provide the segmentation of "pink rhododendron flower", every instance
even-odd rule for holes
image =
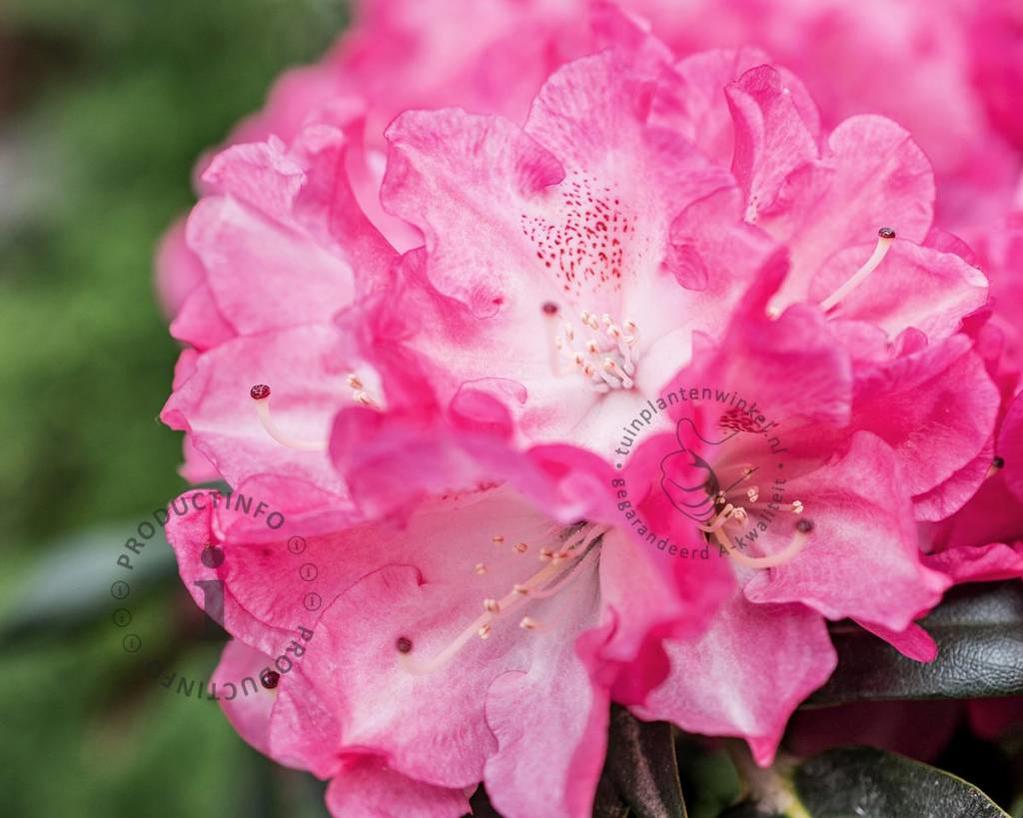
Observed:
[[[686,59],[672,69],[644,49],[626,66],[621,55],[586,58],[561,69],[541,91],[523,131],[500,119],[451,112],[403,114],[388,131],[392,146],[382,195],[385,206],[417,224],[426,238],[425,251],[409,255],[400,297],[386,301],[372,320],[363,355],[377,360],[384,387],[408,378],[387,370],[415,359],[419,377],[430,382],[433,398],[416,397],[415,423],[431,399],[443,410],[468,385],[507,398],[522,441],[571,442],[608,457],[636,403],[655,398],[689,358],[693,332],[719,337],[776,239],[790,249],[791,267],[765,309],[774,316],[795,300],[819,303],[834,332],[832,343],[849,347],[855,363],[856,428],[875,429],[908,458],[911,492],[930,507],[954,489],[959,506],[982,479],[957,472],[980,454],[994,419],[995,390],[966,338],[954,336],[964,318],[987,300],[984,275],[956,254],[928,246],[933,185],[926,160],[904,132],[887,120],[859,117],[842,124],[822,154],[806,121],[813,121],[812,104],[796,84],[793,93],[769,65],[735,74],[752,55],[715,52]],[[745,160],[733,164],[738,178],[714,164],[682,136],[731,113]],[[337,445],[338,466],[356,486],[365,485],[368,458],[380,458],[380,447]],[[395,447],[403,450],[401,394],[386,395]],[[963,405],[930,428],[921,427],[936,405]],[[901,428],[893,427],[890,406],[908,388]],[[347,442],[374,436],[354,414],[356,432],[340,427]],[[899,226],[883,229],[874,250],[858,241],[879,223]],[[687,99],[710,100],[713,82],[726,88],[720,103],[695,107]],[[377,480],[378,494],[395,499],[395,487]],[[800,134],[804,150],[793,154],[791,135]],[[649,106],[635,92],[645,85]],[[686,180],[662,188],[664,178]],[[434,468],[433,480],[451,478]]]
[[[926,6],[895,6],[882,0],[852,4],[840,1],[727,4],[718,0],[628,0],[623,8],[652,20],[654,31],[682,54],[703,48],[759,45],[806,80],[830,129],[852,114],[875,113],[893,117],[909,129],[937,168],[942,190],[941,210],[946,223],[978,222],[1001,216],[1011,197],[1013,172],[1021,162],[1008,143],[1019,142],[1019,119],[1011,105],[1023,87],[1014,56],[1022,46],[1017,9],[1007,1],[979,5],[949,0]],[[403,250],[416,245],[414,233],[379,211],[376,200],[385,125],[405,109],[458,105],[471,111],[520,118],[547,75],[558,65],[622,37],[620,15],[601,1],[515,2],[511,0],[401,0],[387,3],[367,1],[356,5],[356,22],[319,64],[290,70],[276,84],[263,110],[243,122],[228,139],[234,143],[258,141],[273,135],[289,143],[309,120],[348,126],[360,147],[350,162],[356,195],[373,220]],[[179,228],[167,236],[158,267],[161,295],[172,313],[196,283],[195,263]],[[936,117],[933,112],[951,110],[955,117]]]
[[[325,367],[325,354],[338,343],[332,317],[361,291],[370,291],[385,273],[395,254],[363,216],[343,179],[348,142],[342,132],[328,126],[315,126],[303,131],[290,148],[278,140],[230,148],[213,161],[204,176],[211,190],[188,217],[187,235],[202,268],[202,280],[187,297],[171,326],[172,334],[203,354],[187,350],[179,361],[174,393],[161,415],[169,426],[188,431],[186,473],[207,476],[194,455],[198,454],[232,485],[266,471],[290,475],[342,497],[345,490],[322,453],[302,448],[301,440],[316,440],[326,434],[332,415],[345,403],[358,399],[361,390],[349,386],[350,377]],[[302,402],[291,415],[285,441],[300,443],[291,449],[274,441],[251,411],[250,386],[267,379],[289,384]],[[295,286],[294,275],[301,276],[301,286]]]
[[[327,800],[334,815],[378,815],[384,802],[411,815],[460,816],[480,781],[507,818],[588,816],[603,761],[610,701],[698,733],[744,737],[761,765],[770,763],[791,712],[836,666],[826,621],[850,618],[917,661],[933,660],[937,645],[916,622],[953,582],[1011,576],[1017,549],[988,540],[982,552],[920,547],[920,523],[949,526],[989,489],[1019,496],[1018,465],[989,480],[993,457],[1019,448],[1019,406],[998,412],[1014,388],[1001,373],[1000,318],[989,319],[988,282],[963,242],[933,228],[935,187],[931,163],[906,129],[880,115],[822,116],[800,79],[752,47],[678,56],[629,17],[599,3],[595,34],[581,28],[566,3],[525,15],[504,5],[469,8],[482,33],[466,53],[450,44],[453,20],[419,34],[405,5],[374,5],[365,25],[388,34],[355,34],[324,65],[291,77],[244,132],[257,141],[226,148],[202,172],[203,198],[163,252],[176,313],[171,332],[185,344],[163,421],[187,433],[186,474],[201,479],[213,470],[242,492],[274,499],[290,529],[274,533],[212,508],[174,521],[169,529],[184,580],[199,600],[203,548],[223,547],[224,626],[231,635],[215,683],[265,668],[304,622],[309,649],[255,699],[224,698],[229,717],[247,741],[280,762],[331,780]],[[476,98],[484,109],[495,85],[472,67],[497,65],[513,49],[531,70],[500,107],[511,117],[439,106]],[[323,606],[310,613],[285,548],[289,535],[303,536],[319,558]],[[371,134],[391,114],[384,157]],[[408,51],[423,57],[423,77],[398,58]],[[563,51],[539,48],[566,29]]]
[[[402,526],[386,520],[308,539],[308,549],[321,563],[317,585],[332,602],[319,617],[304,654],[259,701],[234,696],[224,705],[243,736],[279,761],[334,779],[327,800],[337,815],[370,815],[376,791],[395,783],[424,815],[460,815],[467,811],[466,795],[483,779],[496,806],[507,816],[589,816],[604,751],[610,690],[623,669],[638,661],[642,674],[657,674],[646,655],[646,634],[673,626],[684,606],[652,552],[599,522],[564,525],[504,488],[423,502]],[[212,543],[224,549],[226,558],[216,574],[225,584],[224,625],[239,640],[228,647],[214,683],[256,674],[286,647],[296,625],[310,617],[301,604],[308,585],[295,574],[284,542],[253,542],[253,526],[234,528],[209,510],[176,520],[170,530],[185,580],[200,598],[195,578],[208,575],[199,556]],[[305,492],[290,493],[283,482],[274,496],[290,514],[301,510]]]
[[[1000,394],[997,429],[982,456],[963,471],[984,475],[983,483],[964,506],[926,532],[927,563],[961,582],[997,580],[1023,576],[1023,478],[1019,477],[1023,453],[1023,399],[1019,394],[1021,368],[1019,280],[1023,262],[1023,235],[1016,213],[994,226],[975,231],[970,237],[978,255],[978,262],[987,272],[992,283],[992,301],[989,320],[971,327],[977,347]]]

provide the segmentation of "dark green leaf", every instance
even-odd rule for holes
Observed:
[[[42,549],[44,556],[35,563],[17,583],[18,593],[11,596],[0,615],[0,630],[6,638],[28,630],[80,623],[84,619],[109,615],[119,604],[111,595],[111,585],[116,580],[130,579],[132,588],[137,591],[174,574],[176,564],[173,552],[160,527],[154,525],[155,534],[146,542],[136,531],[140,521],[152,522],[152,516],[140,514],[138,519],[92,529],[68,536]],[[144,543],[137,556],[124,550],[124,543],[133,536]],[[130,572],[116,564],[121,555],[129,556],[133,567]]]
[[[661,722],[640,722],[624,708],[613,706],[611,716],[608,755],[605,772],[637,818],[684,818],[686,815],[675,754],[674,734],[671,725]]]
[[[630,810],[619,794],[616,787],[605,773],[599,780],[593,808],[593,818],[628,818]]]
[[[490,803],[489,798],[484,786],[481,784],[472,796],[470,800],[471,813],[463,818],[502,818]]]
[[[853,625],[839,624],[833,630],[832,637],[839,655],[838,668],[828,683],[811,697],[809,705],[831,705],[850,701],[1013,696],[1023,694],[1023,584],[1015,582],[962,586],[951,591],[944,602],[921,623],[940,645],[936,662],[924,664],[907,659],[877,637]]]
[[[724,809],[738,801],[742,793],[741,783],[734,763],[726,750],[720,746],[712,747],[706,743],[680,733],[676,739],[676,755],[680,776],[683,782],[686,807],[690,818],[717,818]]]
[[[973,785],[933,767],[873,748],[850,748],[833,750],[815,757],[800,765],[795,774],[796,793],[811,818],[977,818],[1008,818],[1006,814]]]

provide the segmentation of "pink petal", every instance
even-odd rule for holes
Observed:
[[[988,295],[987,279],[978,269],[953,253],[943,253],[908,241],[896,240],[878,268],[866,282],[846,296],[832,313],[834,317],[870,322],[882,328],[893,339],[906,328],[914,327],[935,341],[947,337],[960,328],[963,318],[986,303]],[[874,246],[863,244],[843,250],[830,258],[810,283],[809,295],[810,301],[819,302],[836,290],[870,257]]]
[[[217,696],[221,706],[231,724],[243,739],[265,755],[270,755],[269,734],[269,723],[277,696],[259,683],[260,675],[264,669],[272,665],[272,658],[238,640],[232,640],[225,646],[219,663],[210,680],[210,693]]]
[[[766,417],[784,424],[789,431],[808,425],[844,425],[849,420],[852,372],[848,354],[835,343],[820,312],[803,304],[792,307],[777,320],[769,320],[765,313],[766,303],[787,268],[785,256],[779,252],[765,263],[758,283],[752,287],[735,313],[727,330],[717,343],[699,336],[691,366],[679,373],[663,391],[687,390],[697,386],[697,398],[702,396],[701,388],[712,387],[754,401]]]
[[[269,473],[286,474],[320,486],[338,496],[345,493],[324,451],[303,451],[287,447],[274,440],[262,426],[249,391],[254,384],[271,384],[274,422],[290,436],[310,442],[322,441],[325,449],[332,415],[346,403],[351,392],[341,374],[326,370],[326,355],[336,352],[337,334],[328,327],[307,326],[254,337],[239,337],[199,356],[194,374],[178,386],[164,408],[160,418],[172,428],[189,431],[193,444],[231,484],[237,485],[254,474]]]
[[[410,112],[399,117],[386,131],[390,146],[387,171],[380,196],[389,211],[408,220],[422,230],[430,259],[429,278],[441,293],[465,302],[478,317],[495,315],[502,303],[509,269],[516,267],[524,271],[534,268],[535,254],[518,238],[521,227],[516,223],[528,199],[562,180],[564,171],[554,156],[508,122],[490,117],[472,117],[455,109],[439,112]],[[481,242],[480,224],[494,225],[488,241]]]
[[[919,625],[914,623],[901,631],[896,631],[860,620],[855,620],[859,625],[887,642],[905,656],[919,662],[932,662],[938,657],[938,645],[930,634]]]
[[[185,238],[185,219],[179,219],[166,232],[160,242],[156,259],[157,290],[163,307],[169,317],[175,316],[188,296],[205,278],[205,271],[200,261],[188,247]]]
[[[704,154],[723,167],[732,161],[735,124],[724,90],[748,71],[771,63],[770,57],[759,49],[746,46],[735,50],[712,49],[687,56],[676,64],[674,81],[662,85],[655,100],[655,116],[657,121],[667,124],[698,146]],[[791,92],[792,99],[807,130],[816,142],[819,131],[819,121],[816,108],[801,81],[785,69],[777,68],[782,79]]]
[[[1019,501],[1023,503],[1023,394],[1016,397],[1010,405],[1001,425],[996,445],[996,453],[1004,459],[1002,474],[1006,487]]]
[[[752,213],[756,214],[759,203],[770,204],[787,176],[801,165],[818,157],[817,135],[807,127],[798,109],[791,90],[780,73],[772,67],[764,65],[748,71],[725,89],[735,126],[735,145],[732,160],[732,170],[746,194]]]
[[[594,683],[585,669],[611,628],[586,633],[577,641],[575,651],[553,650],[549,661],[535,662],[528,673],[513,670],[495,679],[487,694],[486,719],[497,740],[499,749],[486,762],[484,779],[493,804],[505,818],[587,818],[592,815],[593,801],[603,764],[607,739],[609,698],[607,690]]]
[[[199,451],[195,447],[190,436],[186,434],[183,439],[183,463],[179,470],[182,477],[190,483],[197,484],[211,482],[221,479],[221,475],[209,460]]]
[[[989,440],[973,459],[954,473],[951,477],[928,491],[914,497],[915,516],[920,521],[934,521],[945,520],[961,510],[977,493],[977,486],[982,484],[986,480],[992,464],[994,452],[994,440]]]
[[[759,213],[758,224],[792,249],[793,274],[784,283],[781,298],[786,303],[801,298],[813,277],[830,256],[847,247],[870,241],[881,227],[890,227],[902,238],[921,243],[930,228],[933,215],[934,183],[930,164],[907,132],[890,120],[875,116],[856,116],[841,123],[830,136],[822,159],[794,171],[783,185],[775,202]]]
[[[180,309],[170,325],[170,332],[173,337],[201,351],[210,349],[228,341],[238,335],[237,329],[228,322],[217,305],[213,292],[208,284],[203,282],[194,289],[183,302]]]
[[[982,546],[967,546],[953,547],[937,553],[923,556],[923,562],[932,569],[944,573],[956,584],[971,582],[990,582],[1023,577],[1023,543],[1008,545],[1001,543],[993,543]]]
[[[230,198],[208,197],[196,206],[189,219],[188,242],[207,268],[209,286],[218,308],[225,318],[245,334],[309,323],[325,323],[340,309],[351,301],[354,292],[353,273],[350,266],[293,229],[272,220],[242,202]],[[294,287],[295,275],[301,276],[302,287]]]
[[[864,364],[859,367],[853,413],[855,427],[873,432],[891,445],[902,464],[906,489],[915,495],[925,494],[951,478],[963,479],[968,475],[963,471],[985,448],[992,434],[998,402],[997,391],[979,357],[971,351],[969,341],[962,336],[955,336],[945,341],[876,365]],[[971,470],[975,486],[979,486],[980,477]],[[969,487],[960,484],[957,491],[968,491]]]
[[[669,643],[667,647],[673,670],[666,682],[651,694],[646,704],[632,708],[640,718],[669,720],[688,731],[717,736],[735,736],[747,739],[758,765],[770,765],[789,717],[804,698],[828,679],[838,661],[822,617],[799,605],[769,606],[753,605],[738,594],[720,611],[707,633],[699,639]]]
[[[930,535],[939,550],[964,548],[968,550],[993,543],[1007,543],[1023,537],[1023,509],[1015,495],[1009,491],[1001,474],[995,474],[982,482],[979,491],[954,515],[940,524]]]
[[[468,798],[462,789],[438,787],[415,780],[392,770],[380,759],[369,756],[354,756],[345,762],[328,787],[326,797],[328,809],[335,818],[405,818],[412,816],[427,818],[460,818],[469,812]]]
[[[854,617],[898,631],[904,630],[920,613],[934,606],[949,583],[944,576],[921,566],[911,508],[898,461],[891,449],[874,435],[860,432],[854,435],[847,455],[833,463],[786,481],[786,497],[799,498],[814,526],[806,547],[792,562],[755,574],[745,587],[745,594],[752,602],[769,603],[801,602],[832,620]]]

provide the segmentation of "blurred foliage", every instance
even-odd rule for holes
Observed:
[[[161,232],[192,202],[191,170],[200,151],[220,141],[240,117],[259,107],[274,76],[288,65],[314,60],[345,25],[342,0],[177,0],[171,4],[132,0],[6,0],[0,7],[0,389],[0,435],[4,441],[0,470],[0,520],[7,569],[0,578],[0,599],[18,599],[53,541],[66,548],[69,536],[105,522],[144,517],[179,491],[180,438],[155,421],[170,386],[176,351],[153,295],[152,257]],[[110,622],[109,578],[96,591],[95,613],[70,627],[48,628],[6,646],[0,658],[0,784],[6,816],[107,816],[322,816],[319,788],[304,776],[275,769],[240,741],[212,703],[175,696],[133,673]],[[169,582],[146,598],[149,621],[173,621],[185,591]],[[200,676],[212,667],[217,649],[185,642],[179,662]],[[110,574],[123,537],[110,535],[102,555]],[[84,570],[81,585],[95,581]]]

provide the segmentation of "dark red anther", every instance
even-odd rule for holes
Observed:
[[[412,641],[408,638],[403,636],[396,639],[396,649],[403,654],[407,654],[413,649]]]
[[[542,306],[542,310],[544,314],[548,316],[552,316],[557,315],[559,311],[559,306],[555,303],[550,301],[546,301]]]
[[[992,466],[996,469],[1001,470],[1005,465],[1005,461],[1003,457],[999,456],[995,456],[992,462]]]
[[[810,533],[814,528],[814,524],[812,520],[805,518],[798,520],[795,528],[801,533],[806,534]]]
[[[883,239],[896,239],[896,234],[893,228],[887,227],[881,227],[878,232],[878,236]]]
[[[251,399],[258,400],[267,398],[271,395],[271,390],[269,386],[265,384],[258,384],[251,387],[250,392]]]
[[[262,673],[260,677],[261,684],[267,689],[273,689],[278,686],[280,679],[280,674],[273,670],[267,670]]]

